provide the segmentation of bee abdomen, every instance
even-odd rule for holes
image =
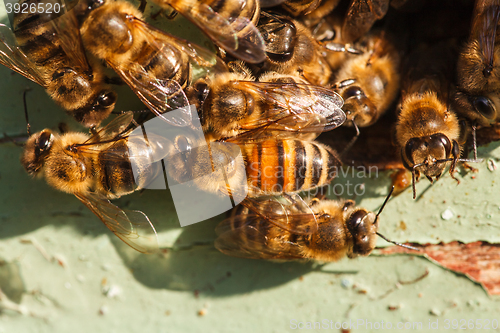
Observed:
[[[285,192],[296,192],[311,189],[328,184],[335,176],[337,172],[337,168],[341,165],[340,161],[332,150],[323,145],[313,142],[298,140],[271,140],[253,145],[251,149],[246,151],[247,169],[248,183],[264,192],[272,194],[277,194]]]
[[[143,44],[143,48],[139,54],[134,57],[134,61],[141,65],[148,74],[147,80],[151,77],[161,80],[174,80],[179,83],[182,88],[184,88],[190,84],[191,76],[191,66],[187,55],[172,47],[164,44],[162,48],[162,52],[158,52],[152,48],[147,44]]]

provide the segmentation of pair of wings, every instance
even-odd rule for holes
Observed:
[[[85,54],[79,32],[78,23],[73,11],[70,11],[50,21],[41,24],[49,25],[54,30],[54,34],[46,34],[48,38],[54,38],[54,45],[60,45],[67,57],[68,62],[72,68],[80,72],[84,72],[93,73]],[[13,70],[45,88],[46,89],[52,74],[48,75],[43,73],[42,69],[32,62],[29,58],[19,47],[14,34],[10,28],[4,24],[0,24],[0,64],[1,64]]]
[[[181,127],[190,126],[192,123],[192,115],[188,107],[190,102],[178,81],[171,79],[159,79],[145,69],[139,64],[131,62],[127,64],[117,63],[113,63],[108,60],[107,63],[131,88],[134,92],[149,109],[157,116],[172,125]],[[150,46],[159,53],[164,55],[163,58],[167,59],[171,58],[171,52],[167,51],[168,47],[173,47],[188,56],[192,65],[202,68],[205,73],[218,72],[226,72],[228,67],[212,52],[204,48],[184,40],[180,39],[158,29],[135,17],[128,17],[129,23],[133,25],[133,28],[145,35]],[[169,111],[176,110],[179,109],[179,112],[169,114]]]
[[[258,30],[252,22],[252,15],[259,15],[248,11],[247,7],[251,5],[251,1],[243,0],[238,0],[241,10],[247,12],[248,17],[243,16],[231,17],[227,15],[223,12],[219,12],[206,3],[211,1],[197,1],[197,5],[185,5],[180,1],[158,0],[156,1],[161,7],[171,6],[177,11],[199,27],[210,38],[218,45],[227,51],[235,57],[249,63],[259,63],[265,60],[264,46],[264,42],[262,37]],[[259,10],[258,6],[254,5],[256,10]]]
[[[239,134],[233,137],[223,138],[224,141],[242,144],[265,141],[271,139],[277,140],[290,138],[311,140],[321,133],[341,126],[346,121],[346,114],[342,111],[343,99],[334,91],[324,87],[301,83],[256,82],[248,81],[235,81],[231,83],[234,88],[261,98],[259,102],[265,105],[265,110],[259,117],[251,116],[242,120]]]
[[[232,256],[257,259],[280,259],[287,260],[304,258],[301,246],[297,243],[293,243],[279,236],[281,232],[287,231],[292,234],[301,235],[308,235],[317,231],[318,223],[324,222],[331,218],[328,214],[317,214],[312,209],[299,195],[294,194],[262,201],[244,199],[242,204],[250,210],[235,214],[221,222],[216,228],[217,238],[214,245],[219,251]],[[276,237],[269,236],[269,230],[276,235]]]
[[[79,192],[74,195],[89,208],[114,234],[131,247],[140,252],[145,253],[155,253],[158,249],[158,244],[156,231],[149,219],[143,212],[139,211],[124,210],[114,205],[108,200],[90,192]],[[75,146],[79,153],[87,155],[92,154],[98,155],[101,151],[100,146],[104,143],[111,143],[126,139],[130,139],[130,133],[129,126],[133,120],[133,116],[132,112],[127,112],[115,118],[107,125],[96,132],[93,136],[83,143]],[[106,154],[107,160],[120,161],[124,158],[122,154]],[[129,156],[131,160],[135,156]],[[133,153],[129,151],[129,155]]]

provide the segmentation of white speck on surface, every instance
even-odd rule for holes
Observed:
[[[66,282],[64,285],[66,289],[71,289],[72,286],[70,282]]]
[[[454,217],[454,215],[453,211],[449,208],[446,209],[446,210],[442,212],[441,217],[444,220],[449,220]]]
[[[101,269],[105,271],[109,271],[111,268],[112,267],[108,264],[102,264],[101,267]]]
[[[105,315],[109,312],[109,309],[107,305],[104,305],[100,307],[99,310],[99,314],[104,316]]]
[[[79,274],[76,276],[77,281],[79,281],[81,283],[85,282],[85,277],[83,275]]]
[[[342,279],[341,282],[341,286],[346,289],[350,287],[352,283],[350,280],[346,279]]]

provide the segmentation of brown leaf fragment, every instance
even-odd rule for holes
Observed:
[[[479,241],[465,244],[457,241],[448,243],[428,244],[419,246],[423,254],[430,259],[438,263],[442,266],[450,270],[464,274],[469,278],[483,285],[489,294],[494,295],[500,295],[500,244],[492,244],[483,241]],[[380,250],[380,253],[385,255],[410,252],[409,250],[399,247],[389,247]]]

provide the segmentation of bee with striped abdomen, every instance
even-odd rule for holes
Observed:
[[[81,201],[116,235],[131,247],[141,252],[150,253],[157,251],[158,247],[155,229],[145,214],[139,211],[124,210],[110,203],[108,199],[114,199],[146,187],[160,172],[161,167],[154,158],[161,157],[162,147],[168,143],[163,138],[149,135],[147,145],[143,136],[128,136],[131,132],[127,130],[132,120],[131,112],[119,116],[92,136],[83,133],[71,132],[60,135],[46,129],[30,136],[25,146],[21,162],[28,173],[33,176],[43,176],[49,185],[61,191],[75,195]],[[138,173],[134,173],[132,159]]]
[[[88,61],[83,48],[76,18],[72,10],[58,17],[54,18],[44,16],[37,13],[15,13],[13,23],[14,34],[6,25],[0,24],[0,63],[44,87],[51,98],[82,124],[88,127],[96,126],[112,112],[118,95],[105,83],[105,76],[101,67],[98,63]],[[22,0],[20,4],[41,4],[36,0]]]
[[[174,116],[170,116],[165,112],[187,106],[189,102],[183,90],[194,80],[204,76],[211,71],[226,71],[226,68],[214,54],[203,48],[174,37],[151,26],[143,21],[141,13],[130,3],[126,1],[102,0],[84,0],[81,7],[82,26],[80,30],[85,47],[96,57],[105,61],[131,88],[153,113],[171,124],[178,126],[190,126],[192,118],[190,112],[177,112]],[[201,73],[195,74],[195,68],[202,69]]]
[[[288,196],[285,203],[275,200],[264,201],[261,205],[259,213],[242,206],[235,208],[231,213],[230,217],[220,223],[215,230],[218,236],[215,242],[215,247],[224,254],[238,257],[258,259],[295,260],[305,259],[324,261],[337,261],[346,256],[350,258],[369,255],[375,247],[377,235],[386,240],[378,231],[378,218],[389,197],[389,195],[377,214],[362,208],[355,207],[355,202],[351,200],[325,200],[313,199],[307,205],[297,196]],[[417,249],[388,240],[389,242],[412,249]],[[269,223],[267,216],[271,217],[275,223]],[[275,222],[281,220],[281,225]]]

